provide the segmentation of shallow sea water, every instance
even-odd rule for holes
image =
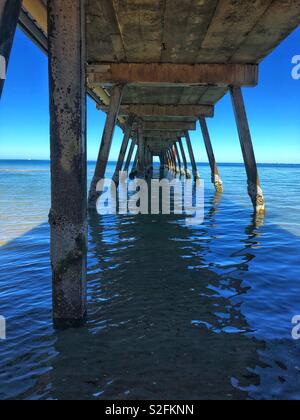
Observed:
[[[265,219],[255,220],[247,193],[244,169],[241,165],[221,165],[220,170],[224,183],[225,193],[218,197],[211,186],[208,165],[198,167],[206,182],[205,195],[205,222],[200,226],[187,226],[183,216],[100,216],[95,213],[89,217],[88,297],[88,323],[81,329],[57,332],[53,330],[51,316],[51,278],[49,258],[49,228],[47,222],[49,207],[49,168],[46,162],[0,162],[0,315],[7,318],[7,340],[0,342],[0,399],[267,399],[300,399],[300,342],[292,339],[292,318],[300,313],[300,277],[299,256],[300,242],[299,201],[300,185],[294,180],[300,178],[300,166],[261,166],[260,171],[267,204]],[[94,166],[89,165],[89,177]]]

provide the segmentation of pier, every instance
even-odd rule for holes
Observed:
[[[190,132],[200,125],[205,146],[211,170],[211,180],[217,192],[226,194],[226,179],[222,178],[214,153],[213,142],[206,121],[214,117],[216,104],[227,94],[231,96],[248,182],[248,192],[255,212],[262,215],[265,211],[265,200],[259,176],[251,134],[251,127],[243,94],[243,87],[255,88],[259,82],[259,64],[300,24],[300,1],[268,0],[259,2],[220,0],[197,1],[193,0],[47,0],[0,0],[0,53],[9,68],[9,59],[17,25],[49,56],[49,71],[51,170],[52,203],[49,218],[51,229],[51,256],[53,276],[53,318],[56,326],[76,326],[84,322],[86,315],[87,219],[88,209],[94,209],[98,196],[96,185],[105,175],[116,126],[123,130],[124,136],[113,180],[118,183],[120,170],[129,171],[133,159],[131,177],[148,177],[154,158],[159,156],[162,168],[168,168],[174,175],[198,180],[201,176],[197,170],[198,151],[190,138]],[[86,101],[87,94],[94,100],[98,108],[107,115],[92,183],[87,189]],[[0,85],[0,100],[5,82],[3,78]]]

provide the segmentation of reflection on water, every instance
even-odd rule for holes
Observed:
[[[0,248],[0,313],[8,318],[8,340],[0,343],[0,398],[97,399],[244,399],[299,398],[300,363],[299,358],[300,343],[291,339],[291,317],[300,312],[298,252],[299,238],[269,222],[273,213],[265,220],[253,218],[250,210],[228,199],[226,195],[216,195],[209,189],[206,194],[205,221],[203,225],[187,227],[184,216],[100,216],[95,213],[90,214],[89,227],[88,324],[80,329],[54,333],[51,324],[51,285],[48,249],[48,224],[43,224],[30,233]]]

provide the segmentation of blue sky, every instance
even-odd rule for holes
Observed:
[[[260,66],[260,81],[258,87],[244,89],[245,100],[257,159],[259,163],[300,163],[300,80],[295,80],[291,77],[293,56],[300,55],[300,27],[276,49]],[[47,57],[18,29],[14,44],[6,82],[0,106],[0,159],[49,159],[49,125]],[[207,120],[215,152],[218,162],[243,162],[230,98],[228,94],[216,107],[215,118]],[[88,99],[88,160],[96,160],[104,124],[104,113],[97,111],[93,102]],[[191,134],[197,160],[201,162],[208,162],[199,126],[197,130]],[[116,160],[120,147],[122,136],[121,130],[116,129],[110,160]]]

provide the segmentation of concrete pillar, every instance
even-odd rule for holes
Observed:
[[[179,172],[181,177],[183,177],[185,174],[182,164],[181,158],[179,152],[178,146],[176,142],[174,144],[175,154],[177,158],[179,167]]]
[[[138,175],[141,179],[145,177],[145,141],[143,129],[143,121],[139,120],[137,129],[138,147]]]
[[[110,107],[107,116],[103,134],[99,153],[96,165],[94,176],[91,185],[89,195],[89,208],[95,208],[97,200],[99,196],[96,190],[97,185],[100,180],[104,178],[107,166],[113,138],[115,128],[124,90],[124,84],[123,84],[113,86],[112,94],[110,98]]]
[[[200,117],[199,121],[200,123],[201,128],[205,144],[206,149],[208,156],[212,174],[212,183],[215,185],[216,191],[220,193],[223,192],[223,184],[221,178],[220,178],[218,169],[213,149],[208,129],[205,117]]]
[[[21,9],[22,4],[22,0],[1,0],[0,3],[0,57],[1,61],[0,65],[4,66],[3,70],[5,74],[8,66],[8,65],[13,42],[18,21]],[[1,100],[5,79],[0,78],[0,98]]]
[[[124,172],[128,172],[130,165],[130,164],[133,154],[135,146],[135,143],[132,139],[131,143],[127,157],[124,167]]]
[[[181,138],[178,138],[178,142],[179,144],[182,157],[185,170],[186,177],[187,179],[191,179],[191,175],[189,169],[187,160],[185,152],[183,145],[182,140]]]
[[[80,0],[48,0],[49,79],[51,164],[51,186],[52,194],[49,220],[51,227],[51,256],[53,279],[53,312],[54,322],[57,327],[71,327],[79,325],[84,321],[86,314],[86,271],[87,249],[87,193],[86,120],[85,24],[84,1]]]
[[[255,211],[260,214],[265,212],[265,204],[263,192],[261,186],[254,152],[250,130],[247,116],[243,97],[241,87],[231,87],[231,96],[236,119],[242,151],[246,169],[248,180],[248,192],[252,201]]]
[[[122,168],[124,161],[130,138],[132,130],[132,126],[134,121],[134,116],[130,115],[128,119],[126,124],[123,141],[122,143],[120,152],[115,172],[113,178],[114,181],[118,186],[119,182],[119,174],[121,170],[122,172]]]
[[[196,162],[192,145],[190,138],[189,132],[187,131],[185,135],[188,149],[191,161],[193,172],[193,176],[195,180],[196,180],[200,179],[200,175],[199,175]]]

